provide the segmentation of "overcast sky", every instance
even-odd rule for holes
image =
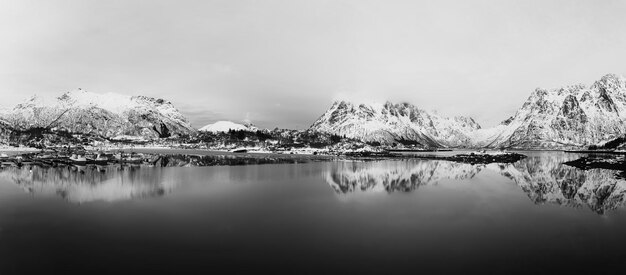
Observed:
[[[484,126],[494,125],[512,115],[536,87],[552,87],[580,83],[591,83],[607,73],[625,74],[626,70],[626,1],[501,1],[296,1],[292,0],[274,1],[153,1],[112,1],[0,0],[0,106],[9,107],[36,93],[56,95],[79,87],[94,92],[113,92],[166,98],[174,103],[197,127],[221,119],[237,121],[248,119],[261,127],[306,128],[338,98],[350,98],[368,101],[408,102],[445,115],[470,115]]]

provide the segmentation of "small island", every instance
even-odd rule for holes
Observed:
[[[483,151],[481,152],[473,152],[466,154],[459,154],[451,156],[423,155],[414,156],[417,158],[422,159],[437,160],[441,160],[464,163],[473,164],[479,164],[502,163],[513,163],[518,161],[527,157],[527,156],[522,154],[509,152],[496,152],[490,153]]]
[[[622,156],[588,156],[586,157],[582,157],[578,159],[571,161],[566,162],[563,164],[570,166],[578,168],[583,170],[596,169],[606,169],[615,170],[626,171],[626,159]]]

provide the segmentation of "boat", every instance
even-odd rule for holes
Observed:
[[[126,157],[126,162],[135,163],[139,163],[143,162],[143,155],[134,153],[132,153],[127,159]]]
[[[75,154],[71,154],[73,155],[68,159],[70,160],[72,164],[79,165],[85,165],[87,162],[87,160],[84,155]]]
[[[14,167],[18,166],[15,162],[9,161],[3,161],[1,162],[0,163],[0,167]]]
[[[142,156],[132,155],[123,160],[125,161],[123,162],[130,163],[139,163],[143,162],[143,158]]]
[[[246,153],[249,151],[246,149],[242,148],[240,149],[234,149],[230,152],[235,153]]]
[[[42,153],[38,155],[36,155],[37,160],[38,159],[42,159],[44,160],[48,159],[52,159],[55,157],[52,154],[48,153]]]
[[[101,153],[98,153],[95,158],[87,158],[87,163],[91,164],[104,165],[108,163],[109,159],[107,156]]]
[[[15,157],[15,164],[19,167],[20,167],[25,164],[28,164],[28,160],[25,160],[23,156],[19,156]]]
[[[143,155],[135,153],[130,154],[126,154],[120,153],[119,155],[115,155],[116,162],[117,161],[121,163],[142,163],[144,159],[143,160]]]

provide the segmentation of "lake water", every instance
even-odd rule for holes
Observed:
[[[0,168],[0,274],[49,273],[134,273],[139,272],[176,274],[197,273],[340,273],[565,273],[618,273],[624,269],[626,234],[626,181],[616,178],[614,171],[598,169],[585,171],[562,165],[564,161],[575,159],[580,155],[552,152],[527,152],[528,158],[513,164],[474,165],[430,160],[340,161],[236,166],[174,167],[8,167]]]

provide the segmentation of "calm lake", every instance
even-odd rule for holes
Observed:
[[[615,177],[616,171],[597,169],[585,171],[561,164],[581,155],[556,152],[524,152],[528,158],[513,164],[474,165],[433,160],[321,161],[303,163],[197,167],[144,167],[134,166],[42,167],[32,166],[0,168],[0,274],[48,273],[126,273],[143,272],[176,274],[195,273],[380,273],[578,273],[620,273],[626,258],[626,212],[624,208],[626,181]]]

